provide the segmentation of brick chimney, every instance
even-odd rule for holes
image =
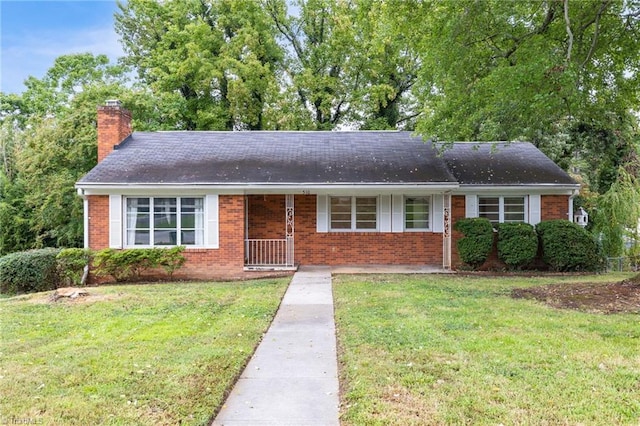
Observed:
[[[98,106],[97,121],[98,163],[102,161],[107,155],[113,151],[115,145],[117,145],[131,134],[131,113],[122,107],[119,100],[107,100],[104,106]]]

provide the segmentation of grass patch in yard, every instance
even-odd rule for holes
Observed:
[[[290,278],[229,283],[183,283],[96,287],[88,289],[89,297],[51,303],[43,293],[0,300],[0,325],[2,333],[0,355],[0,422],[28,420],[42,424],[138,424],[142,425],[205,424],[222,403],[225,393],[240,373],[275,314]]]
[[[537,301],[509,297],[514,289],[563,282],[609,282],[621,280],[629,275],[597,275],[530,278],[516,277],[476,277],[448,275],[384,275],[336,276],[333,280],[341,373],[341,420],[344,425],[515,424],[640,424],[640,315],[633,313],[607,315],[554,308]]]

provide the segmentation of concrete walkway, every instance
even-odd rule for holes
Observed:
[[[272,324],[212,425],[339,425],[338,414],[338,394],[337,361],[333,301],[331,283],[331,270],[327,267],[308,267],[295,273]]]

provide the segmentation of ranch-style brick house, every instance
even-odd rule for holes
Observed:
[[[526,222],[534,224],[546,219],[573,219],[572,199],[578,192],[579,184],[530,143],[456,143],[440,152],[433,144],[404,131],[356,131],[334,132],[306,131],[181,131],[131,132],[131,114],[116,101],[109,101],[98,109],[98,164],[75,185],[84,202],[85,247],[93,249],[185,246],[186,265],[179,271],[181,278],[210,278],[240,276],[251,270],[295,269],[299,265],[424,265],[451,269],[460,264],[455,245],[460,235],[452,229],[456,221],[465,217],[487,217],[493,222]]]

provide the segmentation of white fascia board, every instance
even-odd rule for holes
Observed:
[[[220,194],[278,194],[287,193],[311,195],[354,193],[369,193],[373,194],[390,193],[435,193],[455,190],[460,186],[456,183],[426,183],[392,184],[386,183],[336,184],[300,183],[292,184],[266,184],[262,183],[250,184],[223,184],[219,185],[205,184],[190,184],[186,185],[176,184],[123,184],[77,183],[75,187],[87,195],[107,195],[116,191],[124,195],[141,194],[173,194],[177,192],[182,195],[195,195],[214,192]]]
[[[546,194],[569,195],[580,189],[580,185],[537,184],[536,185],[531,184],[527,185],[460,185],[457,190],[452,191],[452,195],[483,194]]]

